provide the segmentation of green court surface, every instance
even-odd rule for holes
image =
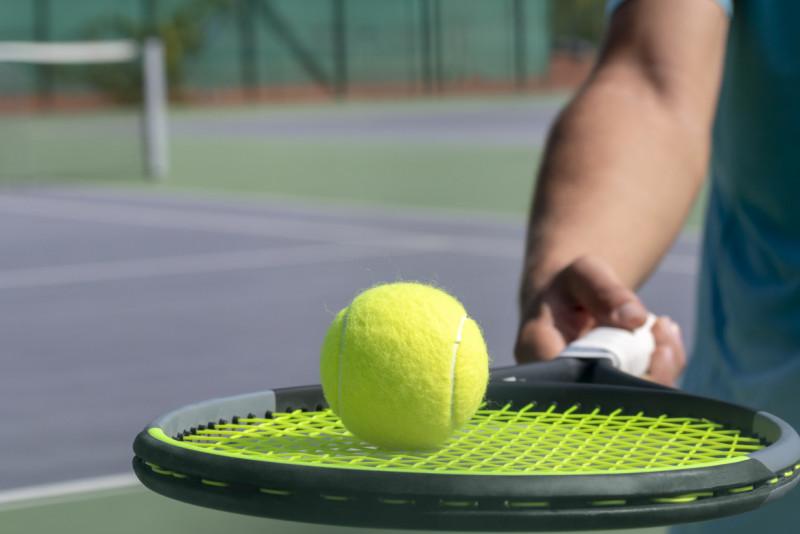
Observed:
[[[564,96],[502,97],[478,99],[416,100],[298,106],[267,106],[206,110],[181,110],[174,114],[174,121],[212,125],[219,123],[256,120],[273,121],[303,128],[303,136],[227,136],[203,130],[202,136],[173,132],[172,141],[173,170],[161,187],[247,194],[274,194],[342,203],[402,206],[521,215],[526,211],[541,150],[539,142],[527,144],[522,139],[510,142],[493,142],[491,135],[457,138],[429,136],[429,129],[435,129],[436,123],[457,120],[474,113],[486,114],[487,119],[532,108],[553,112],[563,104]],[[388,114],[389,130],[394,122],[401,131],[396,135],[372,136],[370,123],[385,120]],[[309,118],[322,121],[320,130],[308,125]],[[349,135],[340,135],[339,126]]]
[[[48,183],[99,182],[104,183],[135,183],[141,181],[141,150],[139,140],[139,118],[131,111],[100,111],[80,113],[64,113],[37,115],[23,114],[0,115],[0,184],[29,185]]]
[[[477,145],[435,146],[416,144],[391,145],[383,143],[331,142],[312,141],[306,142],[272,141],[268,142],[217,140],[176,140],[173,144],[174,170],[166,182],[155,186],[161,190],[258,196],[279,195],[327,202],[476,212],[523,218],[529,207],[536,169],[539,165],[541,148],[506,147]],[[704,189],[687,222],[688,229],[697,229],[701,223],[706,194]],[[228,172],[234,165],[237,169],[235,175]]]
[[[129,113],[43,116],[13,119],[25,127],[0,127],[0,154],[14,154],[22,169],[0,167],[0,184],[65,183],[86,182],[156,190],[255,197],[290,197],[332,203],[478,212],[518,218],[525,217],[544,139],[523,135],[513,139],[513,128],[497,141],[491,125],[534,110],[535,127],[544,130],[565,100],[563,95],[507,97],[302,105],[263,105],[205,109],[176,108],[171,111],[171,172],[161,184],[147,183],[141,172],[136,115]],[[465,117],[474,121],[464,126],[464,137],[436,138],[436,121],[457,121]],[[369,124],[386,119],[387,114],[403,131],[396,135],[373,136]],[[702,199],[689,218],[688,226],[695,229],[702,218]],[[486,117],[488,132],[476,132],[474,114]],[[283,136],[276,125],[286,125],[288,134]],[[262,125],[272,129],[265,134],[257,128]]]
[[[205,509],[167,499],[138,488],[128,488],[98,493],[89,493],[61,499],[57,498],[27,502],[0,508],[0,530],[5,534],[57,533],[106,534],[128,534],[182,532],[197,534],[253,534],[270,532],[292,534],[343,534],[349,532],[365,534],[416,532],[421,531],[394,531],[322,526],[284,522],[238,515]],[[632,534],[666,534],[666,529],[640,529],[620,531]]]
[[[338,202],[479,211],[506,214],[522,214],[526,210],[539,153],[538,149],[468,146],[389,145],[384,143],[300,142],[272,141],[268,143],[253,141],[177,140],[174,144],[175,170],[163,187],[245,194],[275,194]],[[228,173],[236,165],[236,174]]]

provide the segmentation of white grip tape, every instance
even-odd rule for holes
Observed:
[[[651,329],[656,320],[655,316],[651,314],[643,326],[633,331],[609,327],[599,327],[592,330],[584,336],[569,344],[558,357],[566,357],[592,359],[607,359],[615,368],[635,376],[643,376],[648,370],[652,354],[655,349],[655,341],[652,334]]]

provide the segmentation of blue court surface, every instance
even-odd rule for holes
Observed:
[[[317,382],[319,346],[330,318],[359,290],[382,281],[417,280],[435,283],[459,296],[484,330],[494,365],[510,365],[517,317],[515,305],[524,231],[523,219],[461,213],[350,207],[288,199],[251,201],[120,189],[72,188],[5,189],[0,198],[0,301],[0,335],[4,341],[3,371],[0,375],[0,409],[4,417],[0,487],[0,530],[4,533],[57,532],[282,532],[299,533],[347,531],[236,516],[173,502],[142,489],[130,474],[132,438],[150,419],[174,407],[202,399],[264,389]],[[689,233],[679,239],[641,296],[657,311],[680,319],[688,342],[692,335],[692,292],[695,281],[697,238]]]

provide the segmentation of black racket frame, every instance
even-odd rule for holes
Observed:
[[[523,406],[533,401],[541,405],[579,406],[589,412],[596,406],[620,408],[627,412],[707,418],[759,437],[770,445],[740,462],[712,467],[631,474],[519,476],[408,473],[334,468],[319,468],[220,456],[172,446],[149,435],[146,427],[135,439],[133,466],[135,473],[147,488],[169,497],[205,507],[283,520],[364,527],[446,530],[497,531],[562,530],[643,527],[711,519],[752,510],[788,492],[799,480],[795,466],[800,460],[800,438],[790,426],[775,416],[717,400],[690,395],[618,372],[601,360],[564,359],[495,370],[487,394],[489,404]],[[299,409],[316,410],[326,405],[319,386],[282,389],[230,400],[241,412],[224,415],[228,419]],[[147,427],[162,428],[170,436],[218,421],[220,403],[208,402],[168,414]],[[654,501],[699,492],[714,492],[691,502],[658,502]],[[278,490],[265,494],[263,488]],[[545,502],[544,508],[531,504]]]

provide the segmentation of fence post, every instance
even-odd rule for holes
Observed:
[[[346,0],[332,0],[332,15],[331,19],[332,25],[331,29],[334,70],[335,70],[334,79],[335,91],[338,98],[346,97],[349,87],[348,58],[347,33],[348,29],[347,24],[347,11]]]
[[[513,4],[514,48],[515,82],[518,90],[524,90],[528,84],[527,35],[527,25],[525,5],[525,0],[512,0]]]
[[[443,41],[443,27],[442,0],[433,0],[433,9],[432,24],[434,63],[435,84],[437,92],[442,93],[444,88]]]
[[[158,33],[158,5],[157,7],[158,0],[141,0],[141,11],[143,24],[146,29],[146,33],[147,37],[154,36]]]
[[[32,5],[33,11],[33,36],[35,41],[40,42],[46,42],[50,40],[51,28],[51,7],[50,0],[34,0]],[[48,65],[39,65],[36,69],[36,79],[38,103],[39,107],[44,107],[49,106],[52,102],[53,87],[54,79],[52,66]]]
[[[238,0],[237,5],[239,41],[239,54],[240,72],[242,87],[246,97],[252,99],[256,98],[260,80],[258,64],[258,42],[255,24],[255,9],[253,9],[253,0]]]
[[[433,71],[431,57],[431,33],[430,0],[418,0],[420,11],[420,44],[421,64],[423,87],[425,93],[431,93],[433,88]]]

